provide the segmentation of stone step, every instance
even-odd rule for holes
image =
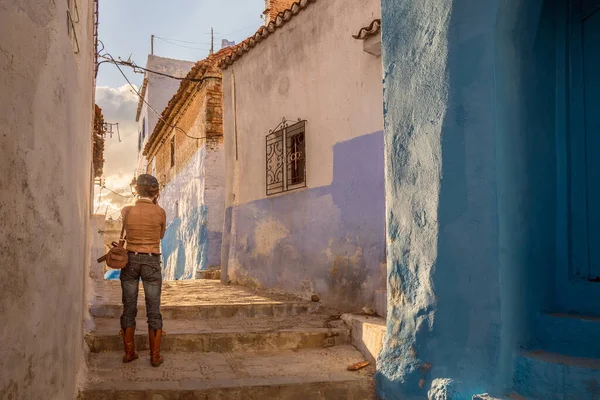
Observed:
[[[582,358],[541,351],[534,351],[521,354],[516,358],[515,365],[514,388],[523,398],[551,400],[558,399],[580,400],[600,398],[600,360],[591,358]]]
[[[374,399],[373,365],[355,372],[346,371],[348,366],[363,360],[363,356],[353,346],[338,346],[330,349],[308,349],[304,350],[233,354],[229,353],[212,353],[164,352],[165,362],[160,368],[150,367],[148,352],[141,352],[140,359],[128,364],[122,364],[120,352],[91,354],[88,364],[88,380],[79,395],[79,400],[135,399],[154,399],[171,400],[188,399],[219,400],[266,400],[341,400],[345,399],[360,400]]]
[[[274,316],[295,316],[315,312],[318,310],[320,304],[302,301],[294,301],[290,302],[268,303],[240,303],[218,304],[166,305],[161,305],[161,312],[164,319],[189,319],[200,318],[204,319],[217,318],[246,317],[260,318]],[[118,303],[105,303],[90,306],[90,312],[93,317],[118,318],[122,312],[122,305]],[[138,305],[138,315],[146,315],[146,310],[144,305]]]
[[[220,281],[208,280],[190,280],[186,281],[164,281],[161,296],[161,310],[164,318],[170,319],[183,318],[215,318],[240,316],[249,317],[256,317],[298,315],[316,311],[322,308],[320,304],[302,300],[290,295],[269,293],[233,285],[224,285]],[[116,318],[120,316],[122,311],[120,282],[105,281],[96,288],[96,295],[90,308],[91,315],[95,317],[107,317]],[[139,284],[138,315],[145,315],[144,294],[143,285]]]
[[[165,335],[161,347],[167,351],[216,352],[254,352],[259,351],[331,347],[350,343],[349,329],[341,319],[322,314],[313,314],[293,317],[238,318],[164,320]],[[118,333],[120,324],[117,318],[95,318],[95,330],[85,335],[86,342],[92,352],[117,351],[122,349],[122,339]],[[146,320],[137,320],[136,348],[142,350],[149,349]]]
[[[537,317],[536,332],[537,346],[541,349],[550,352],[558,353],[577,357],[596,358],[600,358],[600,317],[591,317],[566,314],[542,314]]]
[[[351,343],[361,351],[370,362],[375,363],[383,347],[384,339],[386,332],[386,322],[384,318],[363,315],[349,314],[344,314],[341,318],[351,330]]]

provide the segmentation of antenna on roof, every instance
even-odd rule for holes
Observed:
[[[151,55],[154,55],[154,41],[155,35],[151,35]]]
[[[214,52],[214,30],[211,26],[211,43],[210,54],[212,55]]]

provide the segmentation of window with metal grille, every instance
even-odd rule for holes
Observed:
[[[291,125],[284,120],[277,129],[266,137],[266,194],[271,195],[306,187],[306,166],[305,133],[306,121],[300,121]]]
[[[171,159],[170,157],[171,163],[170,162],[171,167],[174,167],[175,165],[175,137],[174,135],[171,139],[170,144],[170,151]]]

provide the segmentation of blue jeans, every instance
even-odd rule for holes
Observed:
[[[142,279],[145,295],[148,327],[155,330],[162,329],[163,323],[160,311],[160,307],[162,284],[162,277],[160,256],[129,253],[129,260],[127,266],[121,270],[120,278],[122,290],[123,313],[121,317],[121,326],[123,330],[136,326],[137,306],[139,287],[139,280]]]

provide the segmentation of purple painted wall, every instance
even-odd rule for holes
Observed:
[[[277,289],[307,297],[317,293],[324,303],[344,311],[357,311],[364,307],[373,305],[375,290],[385,288],[385,218],[383,132],[376,132],[334,145],[334,171],[332,185],[295,191],[244,204],[227,210],[225,223],[223,263],[230,279],[235,282]],[[232,214],[235,219],[235,240],[231,240]]]

